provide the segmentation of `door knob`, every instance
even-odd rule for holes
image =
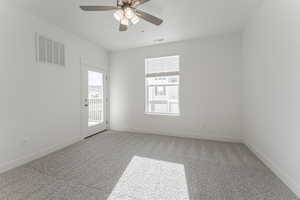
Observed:
[[[89,106],[88,101],[88,99],[86,97],[84,100],[85,103],[84,104],[85,107],[88,107]]]

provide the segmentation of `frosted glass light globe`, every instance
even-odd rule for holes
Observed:
[[[126,7],[128,8],[125,8],[125,15],[128,19],[132,19],[135,15],[135,13],[130,7]]]
[[[114,14],[114,16],[117,21],[121,21],[121,20],[124,16],[124,11],[121,9],[117,10]]]
[[[123,17],[120,22],[122,24],[128,26],[129,24],[129,20],[125,17]]]
[[[140,20],[140,18],[139,17],[135,15],[131,20],[132,24],[137,24]]]

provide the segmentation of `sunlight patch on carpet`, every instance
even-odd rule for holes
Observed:
[[[145,199],[150,200],[165,200],[169,199],[176,200],[189,200],[188,188],[186,180],[185,171],[184,165],[179,163],[175,163],[152,159],[138,156],[134,156],[121,177],[112,192],[108,198],[108,200],[132,200],[136,199],[143,200]]]

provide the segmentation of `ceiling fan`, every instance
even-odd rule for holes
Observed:
[[[115,19],[120,22],[119,31],[127,31],[130,22],[133,24],[137,24],[140,20],[140,18],[144,20],[153,24],[158,25],[162,24],[163,20],[159,18],[140,10],[136,8],[145,3],[151,1],[149,0],[117,0],[117,5],[115,6],[80,6],[80,8],[84,11],[105,11],[116,10],[114,14]]]

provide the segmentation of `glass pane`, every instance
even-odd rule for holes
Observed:
[[[166,101],[164,102],[151,101],[150,104],[150,109],[151,111],[149,112],[160,113],[168,113],[168,106]]]
[[[174,114],[178,114],[179,112],[179,106],[178,102],[170,102],[170,113]]]
[[[90,71],[88,71],[88,104],[89,102],[88,125],[89,127],[97,125],[101,123],[103,123],[103,74],[98,72]]]
[[[148,108],[147,112],[153,113],[170,114],[179,114],[179,76],[166,76],[164,77],[154,77],[146,78],[147,89],[148,93],[147,100],[147,108]]]
[[[156,86],[156,94],[154,95],[159,96],[165,96],[166,94],[166,87],[162,86],[158,86],[157,88]]]
[[[168,57],[154,58],[146,59],[146,74],[152,73],[171,72],[178,72],[179,70],[179,56],[170,56]]]
[[[178,92],[178,85],[176,86],[166,86],[168,100],[173,102],[177,102],[178,104],[178,95],[179,97]]]

